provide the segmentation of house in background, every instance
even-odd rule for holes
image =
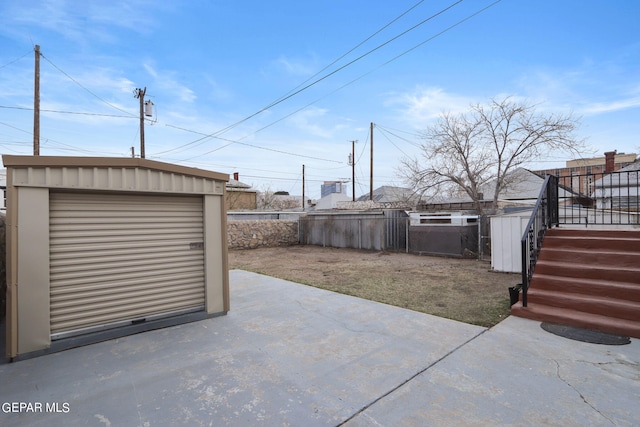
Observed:
[[[381,186],[373,191],[373,197],[370,197],[370,192],[363,195],[356,199],[356,201],[361,202],[371,201],[382,204],[400,204],[405,205],[408,207],[414,207],[419,201],[419,195],[409,188],[390,186]]]
[[[615,173],[608,174],[593,182],[593,196],[596,202],[596,209],[605,209],[622,211],[627,212],[638,212],[640,205],[640,160],[621,169]]]
[[[534,206],[538,197],[545,178],[525,168],[517,168],[507,174],[506,180],[509,184],[505,185],[498,196],[498,207],[502,208],[514,206]],[[494,180],[480,187],[484,196],[484,200],[492,201],[495,190],[496,181]]]
[[[597,175],[617,171],[634,163],[637,159],[637,155],[632,153],[628,154],[622,153],[615,151],[605,152],[603,157],[598,157],[581,159],[577,159],[566,161],[566,167],[536,171],[534,172],[542,176],[549,175],[553,175],[560,178],[560,183],[566,187],[570,187],[584,195],[588,195],[590,191],[589,187],[591,183],[588,179],[580,179],[579,176],[586,175]]]
[[[253,189],[250,185],[243,183],[239,181],[239,173],[234,171],[233,179],[229,179],[226,185],[226,189],[225,202],[227,211],[246,210],[255,210],[257,207],[257,191]]]
[[[321,186],[321,198],[333,193],[338,193],[346,195],[347,191],[346,192],[347,187],[345,186],[343,181],[325,181]]]

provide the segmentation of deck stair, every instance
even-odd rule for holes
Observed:
[[[521,300],[512,306],[511,314],[519,317],[640,338],[640,230],[606,230],[553,228],[547,231],[528,291],[527,307],[523,307]]]

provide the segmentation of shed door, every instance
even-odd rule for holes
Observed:
[[[50,311],[52,339],[96,329],[139,321],[150,316],[175,314],[182,311],[193,311],[204,309],[205,285],[204,281],[203,216],[203,203],[200,197],[63,193],[52,192],[50,196]]]

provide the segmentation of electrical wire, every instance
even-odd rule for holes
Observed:
[[[441,35],[461,24],[500,2],[502,0],[497,0],[484,8],[450,26],[433,36],[396,56],[370,71],[351,81],[332,92],[333,93],[351,84],[387,64],[399,58]],[[49,63],[57,69],[82,88],[109,106],[129,115],[125,116],[106,115],[90,113],[81,113],[67,112],[52,110],[41,110],[44,111],[71,114],[81,114],[125,118],[136,118],[138,117],[126,111],[114,106],[101,98],[86,88],[54,64],[47,58],[42,55]],[[279,103],[291,97],[335,73],[343,69],[347,66],[351,64],[396,39],[417,26],[415,26],[410,29],[377,47],[377,48],[371,50],[365,54],[325,76],[311,84],[306,86],[300,90],[295,92],[284,98],[280,99],[277,103]],[[219,139],[228,141],[230,143],[213,151],[223,148],[233,143],[238,143],[249,146],[254,148],[277,152],[285,154],[325,161],[340,163],[339,161],[324,159],[287,152],[253,145],[223,138],[216,138]],[[267,107],[237,123],[240,124],[276,104]],[[205,136],[193,142],[197,142],[203,139],[215,137],[217,133],[211,134],[201,134]],[[175,126],[167,125],[169,126],[196,133],[200,132],[197,132]],[[218,132],[225,131],[234,127],[234,124]],[[450,8],[463,1],[460,0],[446,8]],[[435,16],[444,12],[446,9],[434,15]],[[5,108],[13,108],[22,109],[16,107],[2,107]],[[422,22],[423,23],[432,18],[432,17]],[[364,154],[363,150],[360,157]],[[308,104],[305,108],[312,104]],[[296,112],[300,112],[299,108]],[[285,117],[289,117],[293,113]],[[278,120],[278,121],[283,120],[283,118]],[[186,145],[192,144],[192,142]],[[417,4],[413,6],[414,8]]]
[[[261,128],[256,131],[241,138],[242,139],[261,131],[303,110],[336,92],[352,84],[388,64],[394,61],[438,37],[488,9],[502,0],[497,0],[492,3],[448,27],[438,33],[376,67],[368,72],[363,74],[341,86],[328,94]],[[356,59],[309,85],[276,102],[279,103],[299,93],[314,84],[324,79],[383,46],[439,15],[463,1],[464,0],[460,0],[419,23],[404,32],[373,49]],[[273,103],[258,112],[242,120],[231,126],[212,134],[204,134],[200,133],[203,137],[180,146],[158,154],[167,153],[187,147],[210,138],[216,138],[217,135],[226,131],[264,111],[277,103]],[[239,140],[233,141],[229,140],[230,143],[203,154],[209,154],[224,148],[233,143],[241,143]],[[187,129],[176,127],[183,130]]]
[[[41,109],[38,111],[42,112],[57,113],[64,114],[79,115],[96,116],[118,118],[139,119],[139,117],[132,116],[128,116],[105,114],[99,113],[79,112],[65,111],[57,110]],[[21,107],[0,106],[0,108],[20,110],[33,111],[35,108]]]
[[[17,62],[26,56],[32,53],[32,51],[30,50],[20,57],[1,66],[0,65],[0,69],[4,68],[16,62]]]
[[[241,138],[242,139],[246,138],[268,128],[285,119],[292,116],[314,104],[358,81],[381,68],[398,59],[425,44],[444,34],[454,28],[458,26],[488,9],[501,1],[502,0],[497,0],[492,3],[450,26],[445,29],[396,56],[365,73],[346,83],[327,94],[284,116],[269,124]],[[184,148],[195,143],[206,140],[208,137],[213,138],[214,133],[199,139],[167,151],[167,152]],[[449,8],[453,6],[452,4]]]
[[[411,157],[407,154],[399,147],[388,137],[387,133],[380,129],[381,131],[381,133],[389,143],[390,143],[399,151],[404,155],[407,157]]]
[[[71,76],[56,65],[48,58],[44,54],[40,53],[41,57],[51,64],[52,66],[84,90],[105,104],[111,107],[132,117],[138,118],[138,116],[132,113],[122,109],[110,103],[99,96],[84,86]]]
[[[344,69],[410,32],[440,15],[462,2],[463,0],[458,0],[453,3],[408,29],[352,60],[308,84],[284,96],[262,108],[256,112],[224,128],[196,140],[176,148],[185,148],[208,138],[212,138],[225,133],[243,123],[271,108],[283,102],[304,91]]]
[[[304,158],[323,161],[327,162],[342,163],[339,161],[294,153],[255,145],[225,138],[217,136],[212,136],[195,131],[187,129],[172,125],[167,124],[167,126],[181,130],[203,135],[207,135],[209,137],[229,142],[229,144],[224,145],[213,150],[198,155],[191,158],[185,159],[182,161],[186,161],[205,155],[210,154],[221,149],[226,147],[232,144],[238,144],[247,146],[258,149]],[[154,156],[159,156],[157,155],[162,154],[172,151],[168,150],[163,152],[155,153]]]
[[[283,97],[293,92],[319,75],[360,47],[387,28],[421,4],[425,0],[420,0],[415,4],[379,29],[342,55],[333,61],[311,76],[291,90],[284,95]],[[282,97],[276,100],[275,102],[282,98]]]
[[[100,154],[100,152],[89,150],[84,149],[68,144],[55,140],[47,138],[41,138],[41,146],[47,143],[51,143],[58,144],[64,148],[60,148],[56,147],[55,149],[60,150],[81,152],[89,154]],[[4,122],[0,122],[0,124],[9,127],[13,129],[27,134],[33,136],[32,132],[17,127]],[[25,142],[25,144],[31,144],[32,140],[28,142]]]

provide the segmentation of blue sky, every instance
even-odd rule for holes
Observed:
[[[41,155],[130,156],[132,146],[139,155],[138,101],[133,95],[134,88],[147,86],[147,96],[155,105],[154,119],[145,126],[146,158],[233,174],[239,172],[240,180],[262,190],[302,192],[302,168],[305,164],[306,195],[319,198],[322,180],[350,180],[352,168],[347,164],[352,140],[356,140],[356,196],[369,192],[369,123],[374,122],[374,185],[403,185],[396,172],[403,157],[418,155],[419,134],[443,112],[459,112],[493,97],[511,96],[537,104],[540,112],[572,113],[582,119],[579,133],[594,149],[586,157],[609,151],[640,153],[640,2],[633,0],[484,0],[414,0],[232,1],[64,0],[0,1],[0,152],[4,154],[32,154],[34,45],[41,45],[41,110],[41,132]],[[551,153],[536,166],[564,165],[565,153]],[[430,17],[435,16],[402,36],[394,38]],[[295,94],[300,89],[325,76],[322,80]]]

